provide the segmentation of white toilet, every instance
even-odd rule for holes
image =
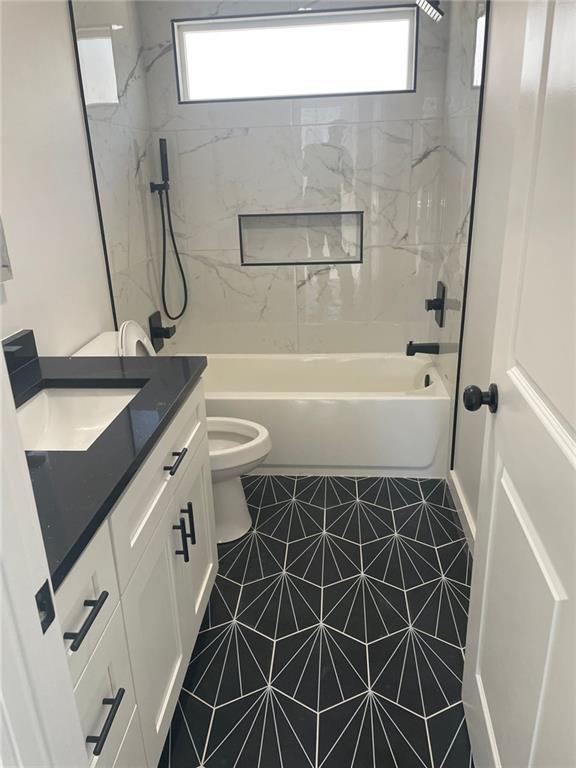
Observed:
[[[216,532],[218,543],[234,540],[247,533],[252,523],[240,477],[252,471],[264,461],[271,449],[271,440],[267,429],[254,422],[235,418],[207,417],[210,458],[214,497]],[[145,331],[135,321],[125,321],[118,332],[107,332],[100,334],[76,352],[74,356],[156,356],[155,351]]]

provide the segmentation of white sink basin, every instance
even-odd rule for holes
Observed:
[[[92,389],[72,388],[42,390],[16,410],[25,450],[47,451],[51,450],[70,451],[86,450],[129,403],[140,390],[136,388],[102,388]]]

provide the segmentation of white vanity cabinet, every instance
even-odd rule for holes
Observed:
[[[110,515],[56,593],[56,606],[64,627],[78,629],[91,607],[82,607],[86,598],[93,602],[104,589],[109,595],[77,652],[70,652],[71,640],[65,641],[81,719],[86,732],[88,763],[92,768],[156,768],[217,571],[217,555],[205,409],[201,382],[194,389],[118,501]],[[107,732],[100,754],[94,755],[94,737]],[[118,690],[124,690],[117,704]]]

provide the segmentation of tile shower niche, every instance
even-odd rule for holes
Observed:
[[[363,211],[352,211],[350,212],[325,212],[258,214],[242,214],[238,216],[241,263],[246,266],[271,265],[361,263],[363,246]]]

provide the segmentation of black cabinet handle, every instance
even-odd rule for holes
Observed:
[[[182,550],[176,550],[175,554],[183,556],[186,563],[189,562],[188,537],[186,530],[185,522],[184,518],[180,518],[179,524],[172,526],[173,530],[179,530],[181,535],[182,545]]]
[[[487,405],[491,413],[496,413],[498,408],[498,390],[497,385],[492,383],[489,387],[487,391],[482,391],[477,385],[471,385],[466,387],[463,394],[463,402],[466,409],[470,411],[475,411],[480,409],[483,405]]]
[[[194,513],[193,506],[192,502],[188,502],[186,509],[181,509],[182,513],[188,514],[189,520],[190,533],[187,534],[191,544],[194,545],[196,544],[196,539],[194,519]]]
[[[103,705],[111,705],[111,708],[107,716],[100,734],[97,736],[88,736],[85,742],[95,744],[93,751],[93,755],[97,756],[101,754],[103,748],[125,693],[125,688],[119,688],[115,698],[104,698],[102,701]]]
[[[70,650],[74,652],[78,650],[102,608],[109,595],[108,591],[103,591],[96,600],[91,599],[83,601],[84,606],[93,608],[90,612],[83,623],[78,632],[65,632],[63,636],[65,640],[73,640],[70,646]]]
[[[188,450],[187,448],[184,448],[180,451],[172,452],[172,456],[177,457],[175,463],[169,466],[164,466],[164,470],[169,472],[172,477],[177,471]]]

